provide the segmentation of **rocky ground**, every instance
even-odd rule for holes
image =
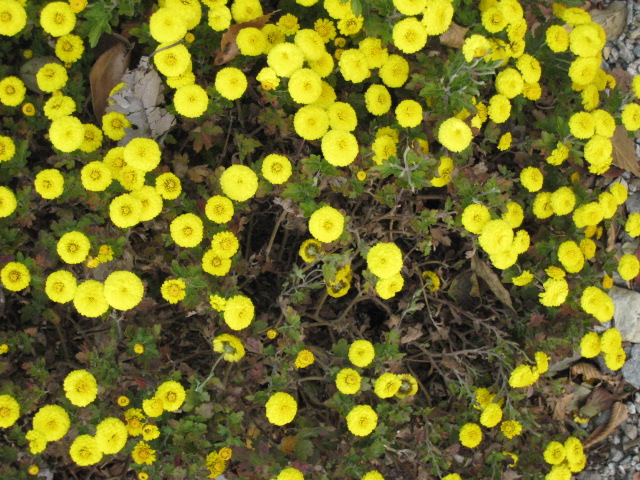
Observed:
[[[592,447],[589,454],[589,463],[586,469],[576,477],[582,480],[640,480],[640,391],[636,391],[626,397],[625,404],[629,414],[626,421],[606,439]],[[633,76],[640,74],[640,2],[632,0],[601,3],[612,13],[615,9],[624,9],[625,15],[618,13],[617,16],[623,20],[619,27],[622,32],[618,37],[610,37],[604,51],[604,57],[610,69],[623,69]],[[603,327],[614,326],[624,331],[623,336],[628,342],[626,349],[628,360],[621,373],[624,380],[633,386],[636,390],[640,389],[640,293],[630,290],[623,280],[614,278],[618,287],[612,293],[616,306],[616,315],[612,325],[604,325]],[[628,212],[640,212],[640,178],[626,172],[621,179],[627,184],[630,194],[626,206]],[[636,253],[640,242],[627,237],[623,231],[619,235],[616,247],[620,253]],[[602,412],[587,424],[587,430],[591,431],[599,426],[607,423],[611,416],[611,408]],[[636,137],[636,154],[640,160],[640,139]],[[606,367],[601,364],[601,369],[606,373]]]

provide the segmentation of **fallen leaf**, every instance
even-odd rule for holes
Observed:
[[[220,66],[232,60],[238,55],[239,51],[236,41],[237,35],[242,29],[250,27],[261,29],[265,26],[271,16],[280,10],[277,10],[250,21],[232,25],[229,28],[222,36],[220,44],[220,49],[216,54],[214,61],[215,66]]]
[[[188,170],[187,174],[190,179],[196,183],[201,183],[207,179],[211,175],[214,173],[212,169],[204,165],[200,165],[192,168]]]
[[[93,110],[97,119],[101,119],[105,111],[110,92],[121,80],[129,65],[131,56],[131,50],[124,43],[120,42],[104,53],[97,59],[92,68],[89,76],[91,91]]]
[[[583,375],[585,380],[597,379],[601,380],[609,378],[604,374],[597,368],[593,364],[585,362],[581,362],[576,364],[571,367],[571,371],[573,375]]]
[[[604,30],[608,41],[614,41],[619,38],[622,33],[626,28],[628,11],[627,6],[627,2],[621,1],[614,1],[607,6],[604,10],[592,10],[590,13],[592,21],[600,25]]]
[[[552,418],[559,421],[564,421],[565,417],[566,417],[567,407],[571,402],[575,396],[572,394],[567,394],[562,397],[555,402],[553,409]]]
[[[602,387],[596,387],[591,393],[587,399],[586,403],[579,409],[579,415],[584,418],[590,418],[605,410],[609,409],[616,399],[607,390]]]
[[[484,261],[480,260],[477,254],[471,258],[471,267],[479,277],[483,279],[489,288],[494,294],[504,305],[509,307],[513,311],[514,311],[512,302],[509,293],[503,285],[499,277]]]
[[[522,477],[523,476],[519,474],[515,471],[510,469],[501,473],[501,480],[515,480]]]
[[[432,227],[430,230],[430,235],[431,235],[434,248],[436,248],[441,244],[447,246],[451,246],[452,242],[450,238],[447,234],[447,229],[439,227]]]
[[[620,425],[626,421],[629,415],[627,407],[621,402],[616,402],[611,409],[611,415],[609,420],[606,424],[598,426],[583,443],[585,449],[588,449],[597,443],[605,439]]]
[[[165,135],[175,123],[175,116],[169,114],[167,110],[161,106],[164,102],[164,85],[160,76],[152,65],[149,65],[149,57],[141,57],[137,67],[133,70],[128,70],[121,78],[121,82],[126,84],[108,99],[109,104],[106,108],[106,112],[114,111],[124,114],[134,127],[125,129],[126,135],[118,142],[118,146],[124,146],[133,138],[140,137],[157,139]]]
[[[400,339],[400,343],[403,344],[409,343],[419,338],[423,335],[422,328],[422,324],[418,324],[417,328],[413,326],[409,326],[407,331]]]
[[[621,68],[617,67],[609,71],[616,81],[616,89],[620,89],[623,93],[629,91],[634,77],[625,70]]]
[[[613,145],[613,163],[617,166],[634,174],[635,176],[640,177],[640,168],[636,154],[634,141],[627,136],[627,131],[625,127],[621,125],[617,126],[611,141]]]
[[[448,30],[439,36],[440,42],[442,44],[454,48],[461,48],[464,43],[466,33],[469,29],[456,24],[457,23],[452,22]]]
[[[282,452],[286,454],[290,454],[295,450],[296,444],[298,440],[297,436],[286,435],[282,439],[279,448]]]

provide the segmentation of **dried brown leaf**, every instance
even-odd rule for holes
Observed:
[[[502,472],[501,476],[501,480],[515,480],[522,477],[523,476],[519,474],[514,470],[509,469],[509,470]]]
[[[201,183],[205,181],[208,177],[214,173],[213,170],[206,166],[201,165],[192,168],[188,170],[187,174],[190,179],[196,183]]]
[[[604,374],[597,368],[593,364],[584,362],[581,362],[576,364],[571,367],[571,371],[574,376],[579,375],[583,375],[586,380],[598,379],[600,380],[609,378]]]
[[[502,303],[513,311],[513,305],[509,293],[503,285],[499,277],[484,261],[480,260],[477,254],[471,259],[471,266],[473,270],[479,277],[483,279],[489,288],[500,301]]]
[[[417,328],[413,326],[409,326],[407,331],[400,339],[400,343],[403,344],[409,343],[419,338],[423,335],[422,328],[422,324],[417,324]]]
[[[593,10],[590,12],[592,21],[598,24],[602,27],[606,34],[607,39],[611,41],[618,39],[626,27],[628,11],[627,6],[627,2],[621,1],[614,1],[607,6],[604,10]]]
[[[611,412],[611,416],[609,420],[606,424],[598,426],[588,437],[583,444],[585,449],[587,449],[606,438],[623,423],[626,421],[629,415],[627,407],[622,402],[618,402],[613,405]]]
[[[229,28],[222,36],[220,44],[220,50],[217,52],[213,63],[218,66],[225,64],[234,59],[238,55],[239,51],[236,41],[237,35],[242,29],[250,27],[261,29],[266,25],[272,15],[278,11],[277,10],[250,21],[232,25]]]
[[[634,141],[627,136],[627,130],[621,125],[617,127],[611,140],[613,145],[613,163],[617,166],[634,174],[635,176],[640,177],[640,167],[636,155]]]
[[[617,399],[603,387],[596,387],[591,393],[587,399],[586,403],[579,409],[579,416],[586,418],[590,418],[605,410],[610,408]]]
[[[297,436],[286,435],[282,439],[279,448],[283,453],[287,454],[291,454],[294,450],[298,440]]]
[[[555,420],[563,421],[566,417],[567,407],[571,402],[575,396],[572,394],[567,394],[562,397],[555,402],[553,409],[552,418]]]
[[[91,89],[93,110],[97,119],[101,119],[105,111],[109,95],[111,91],[120,81],[129,66],[131,56],[131,52],[124,43],[118,43],[101,55],[96,61],[93,66],[89,76]]]
[[[469,29],[456,24],[457,23],[452,22],[448,30],[439,36],[441,44],[454,48],[461,48],[464,43],[466,33]]]

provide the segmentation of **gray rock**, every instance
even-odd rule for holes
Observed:
[[[625,44],[621,42],[617,44],[619,53],[621,59],[626,62],[629,63],[634,62],[635,58],[630,48]]]
[[[621,426],[621,428],[627,438],[632,441],[636,439],[638,435],[638,428],[637,426],[630,423],[626,423]]]
[[[627,341],[635,343],[640,343],[640,293],[630,290],[616,287],[612,287],[609,291],[609,294],[615,304],[614,325],[621,333],[623,341]]]
[[[630,354],[627,359],[621,370],[622,375],[625,380],[636,388],[640,388],[640,345],[633,345]]]
[[[632,49],[633,53],[636,57],[640,57],[640,45],[635,47]]]
[[[626,404],[628,411],[630,415],[635,415],[636,413],[636,407],[635,403],[631,402],[627,402]]]
[[[640,212],[640,194],[635,193],[637,194],[629,195],[626,201],[625,202],[625,206],[626,206],[629,213],[636,213]]]
[[[601,474],[597,472],[593,471],[582,471],[577,477],[578,479],[583,480],[602,480],[603,478]]]
[[[609,459],[611,463],[617,464],[623,459],[624,455],[622,451],[617,448],[612,448],[610,453],[610,457]]]

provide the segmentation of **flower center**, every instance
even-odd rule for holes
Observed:
[[[21,277],[21,273],[17,271],[13,270],[15,271],[10,272],[9,277],[9,279],[13,282],[17,282],[19,281]]]
[[[53,22],[59,25],[60,25],[64,23],[65,19],[64,15],[61,13],[56,13],[53,20],[55,21]]]

